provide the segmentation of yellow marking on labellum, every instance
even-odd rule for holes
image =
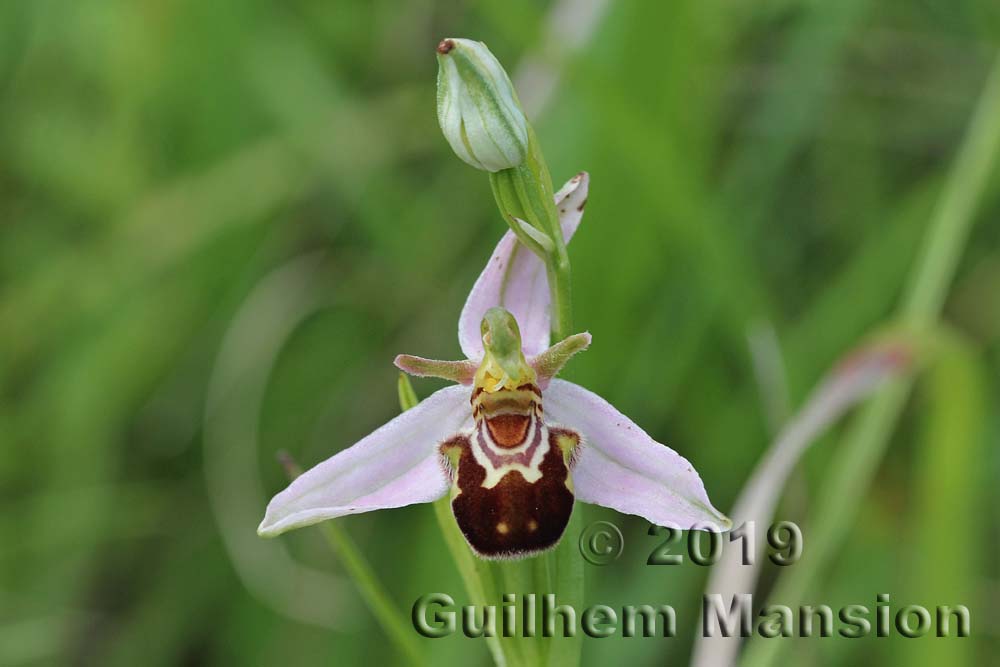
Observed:
[[[574,466],[576,457],[579,453],[579,447],[581,440],[580,435],[567,429],[560,429],[552,432],[555,437],[556,445],[562,453],[565,464],[570,470]],[[567,476],[565,484],[568,490],[572,493],[574,489],[571,475]]]
[[[501,535],[505,535],[509,533],[509,526],[503,522],[499,522],[496,527],[497,532],[501,534]]]

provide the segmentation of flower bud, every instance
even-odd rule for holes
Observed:
[[[445,39],[436,47],[439,65],[437,99],[437,108],[439,123],[446,138],[455,152],[462,160],[479,169],[495,172],[517,166],[524,162],[528,148],[528,125],[509,78],[498,61],[483,43],[465,39]]]

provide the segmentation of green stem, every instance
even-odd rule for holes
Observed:
[[[544,247],[516,225],[510,225],[518,240],[533,252],[545,263],[550,290],[552,307],[551,330],[553,341],[560,341],[572,334],[571,267],[559,218],[555,205],[551,176],[533,129],[529,128],[529,150],[525,161],[522,165],[490,174],[490,182],[497,205],[506,222],[510,223],[512,218],[523,220],[549,239],[548,247]]]
[[[399,615],[386,589],[382,586],[375,573],[353,541],[340,525],[332,521],[324,521],[319,526],[328,545],[358,589],[367,606],[399,652],[405,657],[408,664],[421,665],[425,663],[424,656],[413,631]],[[290,479],[293,480],[303,472],[300,466],[285,453],[279,457]]]
[[[522,165],[490,174],[491,185],[498,207],[509,225],[512,218],[520,219],[534,228],[526,231],[517,224],[511,224],[511,228],[521,243],[537,255],[545,263],[551,298],[551,333],[553,341],[560,341],[572,335],[571,266],[554,200],[551,178],[534,131],[529,129],[529,149],[527,158]],[[492,565],[493,581],[504,587],[499,593],[556,593],[562,603],[580,607],[583,603],[583,565],[573,543],[581,528],[580,511],[574,511],[562,541],[555,550],[536,558],[533,563],[496,563]],[[581,647],[579,637],[559,640],[533,638],[504,644],[515,650],[506,652],[507,657],[532,665],[555,665],[573,667],[579,663]]]
[[[991,71],[935,212],[901,309],[903,326],[917,333],[926,331],[937,319],[971,228],[975,208],[985,189],[1000,147],[1000,61],[998,57]],[[780,580],[770,598],[784,605],[796,606],[804,599],[848,532],[874,475],[911,388],[912,380],[904,379],[890,384],[877,395],[862,414],[842,447],[819,497],[808,547],[801,561]],[[754,667],[776,664],[786,642],[756,641],[749,644],[742,664]]]
[[[546,263],[547,273],[551,295],[551,335],[554,342],[562,341],[574,333],[572,329],[571,274],[570,264],[566,250],[562,247],[561,256],[554,257],[551,261]]]
[[[971,229],[975,209],[985,189],[1000,147],[1000,56],[991,70],[945,189],[934,214],[934,222],[926,239],[919,264],[908,294],[904,302],[902,314],[906,325],[923,328],[932,325],[939,315],[950,284]]]
[[[550,291],[552,340],[558,342],[573,334],[571,286],[571,265],[555,205],[550,174],[537,139],[532,130],[529,134],[529,165],[538,184],[537,196],[545,203],[543,228],[553,240],[553,249],[544,259],[546,266]],[[536,567],[536,586],[540,583],[549,592],[557,593],[563,602],[575,608],[582,608],[584,603],[584,579],[583,562],[576,548],[575,540],[582,530],[581,512],[578,504],[571,517],[561,541],[554,550],[540,557],[545,560]],[[558,640],[558,646],[548,643],[544,645],[543,659],[549,666],[574,667],[580,663],[582,644],[580,636]]]
[[[519,166],[490,173],[490,183],[499,211],[521,243],[545,263],[551,298],[551,332],[553,340],[560,341],[572,335],[571,267],[554,198],[551,178],[534,131],[529,127],[529,149],[525,161]],[[535,558],[533,562],[507,562],[485,563],[471,556],[448,510],[446,500],[435,504],[437,518],[471,596],[478,605],[486,598],[489,604],[497,604],[501,594],[556,593],[562,603],[578,607],[583,604],[583,564],[572,543],[581,529],[579,511],[573,512],[564,538],[555,550]],[[502,641],[492,640],[489,645],[495,661],[531,665],[555,665],[572,667],[579,663],[581,646],[579,638],[567,638],[555,646],[554,639],[532,638],[506,638]],[[404,397],[405,387],[400,386],[400,397]]]

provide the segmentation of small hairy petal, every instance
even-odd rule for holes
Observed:
[[[394,359],[394,365],[401,370],[410,375],[421,377],[436,377],[467,385],[472,384],[477,368],[476,364],[467,360],[461,361],[455,361],[433,360],[411,355],[401,354]]]
[[[447,438],[471,425],[472,421],[469,405],[469,389],[461,386],[452,386],[438,391],[413,408],[404,412],[355,444],[305,472],[271,500],[257,532],[263,536],[275,536],[289,530],[343,515],[434,501],[446,493],[449,483],[439,461],[437,446]]]
[[[592,338],[588,331],[567,337],[538,355],[531,358],[528,362],[537,373],[539,386],[544,390],[547,386],[550,380],[558,374],[566,363],[576,354],[587,349],[591,342]]]
[[[655,524],[675,526],[684,529],[713,527],[718,530],[728,529],[732,523],[711,505],[700,477],[688,461],[668,447],[654,440],[643,430],[597,394],[572,383],[557,379],[552,381],[544,396],[545,413],[550,421],[579,431],[585,440],[572,475],[577,499],[642,517]]]
[[[544,264],[535,254],[518,242],[514,233],[508,230],[501,239],[487,265],[475,283],[462,310],[459,322],[459,341],[463,352],[469,359],[479,360],[483,357],[480,323],[486,311],[491,307],[500,306],[514,314],[520,328],[524,354],[530,356],[540,354],[548,348],[550,337],[550,296]],[[589,187],[589,177],[584,171],[568,181],[554,196],[565,242],[569,242],[581,222]]]

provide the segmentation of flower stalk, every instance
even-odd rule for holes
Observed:
[[[439,122],[444,135],[458,157],[472,166],[488,172],[493,193],[502,216],[520,242],[544,262],[551,294],[552,311],[551,326],[553,340],[561,340],[573,333],[570,285],[570,266],[559,216],[555,207],[552,180],[536,135],[525,115],[507,73],[485,44],[467,39],[447,38],[438,45],[437,54],[439,64],[437,106]]]
[[[523,115],[515,91],[500,90],[484,95],[487,99],[500,97],[517,102],[517,111],[525,125],[527,144],[524,159],[518,164],[489,172],[491,189],[502,217],[521,244],[537,256],[544,265],[549,291],[549,326],[552,341],[563,341],[572,335],[571,267],[550,173],[535,132]],[[573,605],[583,604],[583,564],[570,547],[572,540],[563,540],[554,550],[528,562],[479,563],[479,568],[471,568],[463,560],[473,559],[459,539],[452,551],[472,598],[486,594],[486,584],[476,575],[478,570],[487,577],[490,583],[503,582],[505,592],[526,588],[539,592],[556,592]],[[575,665],[579,663],[581,645],[578,639],[565,640],[558,651],[551,651],[551,642],[526,640],[491,644],[490,649],[496,663]],[[449,538],[449,533],[457,533],[453,523],[448,521],[443,501],[438,501],[434,507],[450,547],[455,540]],[[572,513],[566,531],[571,535],[577,535],[581,528],[580,511]],[[439,46],[438,55],[442,73],[446,72],[448,55]],[[441,101],[448,92],[440,90],[441,75],[439,75],[439,118],[441,118]],[[454,144],[442,120],[442,128],[454,148]],[[471,163],[460,150],[456,150],[460,157]],[[496,77],[509,85],[509,77]],[[498,123],[498,133],[502,134],[503,127]]]
[[[490,174],[490,184],[500,212],[520,242],[535,253],[545,265],[551,295],[552,311],[551,327],[553,340],[561,340],[572,334],[571,277],[570,263],[563,234],[555,204],[551,177],[535,133],[529,125],[528,132],[528,149],[525,161],[519,165]],[[532,230],[523,229],[523,223],[530,225]]]

